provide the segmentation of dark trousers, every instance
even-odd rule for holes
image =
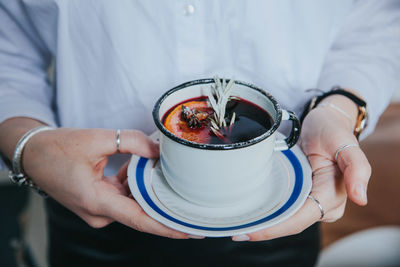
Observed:
[[[256,242],[234,242],[229,238],[206,238],[202,240],[174,240],[139,232],[118,223],[114,223],[102,229],[93,229],[77,216],[50,198],[46,200],[49,228],[49,258],[51,267],[72,266],[76,267],[84,266],[208,266],[313,266],[317,258],[320,244],[319,239],[319,226],[315,224],[298,235],[268,241]]]

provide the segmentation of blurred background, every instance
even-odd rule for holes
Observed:
[[[372,175],[368,189],[368,197],[369,201],[367,207],[359,207],[352,203],[348,202],[343,218],[333,223],[321,223],[322,241],[322,253],[319,260],[318,266],[400,266],[400,108],[400,87],[394,96],[390,105],[381,117],[378,125],[374,133],[361,142],[362,148],[366,154],[372,166]],[[48,267],[46,260],[47,235],[46,220],[42,198],[37,193],[32,193],[25,188],[18,188],[10,183],[6,172],[0,170],[0,266],[39,266]]]

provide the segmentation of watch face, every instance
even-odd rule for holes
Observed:
[[[354,131],[355,136],[358,138],[362,131],[364,130],[368,123],[368,115],[366,107],[362,106],[359,106],[358,111],[359,109],[359,114],[357,119]]]

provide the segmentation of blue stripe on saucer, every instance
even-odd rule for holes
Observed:
[[[288,159],[292,165],[294,169],[295,173],[295,184],[292,192],[288,200],[280,209],[273,213],[265,217],[253,222],[245,224],[235,226],[227,227],[206,227],[198,225],[191,224],[177,219],[167,214],[162,210],[153,202],[148,193],[145,187],[144,180],[144,170],[148,160],[147,158],[140,158],[137,165],[136,172],[136,181],[140,192],[143,198],[150,207],[159,214],[165,218],[171,221],[184,226],[191,228],[210,231],[224,231],[235,230],[243,228],[249,227],[263,223],[275,218],[283,213],[293,205],[298,198],[301,192],[303,185],[303,173],[301,165],[298,159],[292,151],[288,150],[282,152]]]

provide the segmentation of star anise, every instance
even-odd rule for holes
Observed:
[[[204,121],[208,118],[208,114],[205,112],[197,111],[194,107],[192,111],[189,107],[187,107],[182,104],[182,109],[181,116],[182,120],[185,120],[190,128],[200,128],[203,124]]]

